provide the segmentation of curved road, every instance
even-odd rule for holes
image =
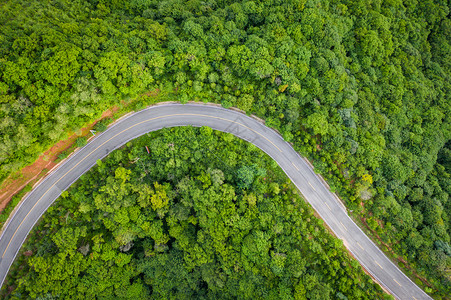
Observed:
[[[280,135],[260,122],[239,112],[209,105],[195,104],[165,104],[152,107],[132,114],[116,123],[103,133],[97,136],[83,148],[75,153],[42,181],[25,199],[7,224],[0,240],[0,283],[2,284],[14,259],[26,237],[39,218],[59,196],[65,190],[100,159],[127,142],[148,132],[166,127],[183,126],[208,126],[216,130],[231,133],[240,138],[252,143],[273,158],[289,177],[321,217],[363,266],[367,270],[398,299],[431,299],[393,264],[372,242],[348,216],[343,206],[325,186],[312,169]]]

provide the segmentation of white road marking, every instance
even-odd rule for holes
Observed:
[[[345,225],[340,221],[341,224],[345,229],[347,232],[347,229]]]
[[[312,188],[315,192],[316,190],[310,182],[307,183],[312,187]]]
[[[382,269],[384,268],[376,261],[375,261],[378,266]]]
[[[328,208],[328,209],[332,211],[330,207],[327,203],[328,202],[324,202]]]

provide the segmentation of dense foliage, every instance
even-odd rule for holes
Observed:
[[[341,241],[329,234],[313,214],[313,210],[301,199],[285,174],[269,157],[255,147],[228,134],[214,132],[209,128],[196,129],[185,127],[149,134],[114,152],[85,175],[50,208],[24,247],[26,266],[16,271],[6,281],[18,287],[11,294],[12,298],[115,299],[306,299],[379,299],[387,296],[347,253]]]
[[[76,129],[122,99],[153,90],[173,92],[180,101],[196,100],[222,103],[225,107],[236,106],[265,118],[268,125],[278,128],[302,153],[314,157],[318,168],[356,213],[361,213],[369,227],[390,248],[439,291],[435,296],[451,294],[450,205],[449,147],[442,148],[451,137],[450,98],[451,27],[449,2],[443,0],[375,1],[340,0],[184,1],[179,0],[85,1],[52,0],[28,1],[17,0],[1,3],[0,66],[0,179],[34,160],[36,156],[71,129]]]

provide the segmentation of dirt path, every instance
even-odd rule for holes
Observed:
[[[80,135],[73,133],[66,139],[59,142],[53,146],[38,158],[34,163],[11,175],[3,181],[0,187],[0,213],[4,209],[14,195],[24,188],[27,184],[31,183],[33,184],[46,175],[48,171],[52,169],[57,163],[58,155],[67,149],[69,149]],[[113,107],[103,113],[101,117],[85,127],[81,129],[81,137],[91,133],[88,131],[99,121],[105,118],[113,116],[118,109],[118,107]]]
[[[119,106],[113,106],[113,107],[103,112],[100,118],[89,124],[80,130],[82,134],[69,133],[67,139],[61,141],[57,143],[40,156],[34,163],[11,175],[4,180],[0,185],[0,213],[2,212],[13,196],[30,183],[33,184],[43,177],[47,175],[48,171],[57,165],[58,161],[57,161],[59,154],[72,147],[76,139],[81,136],[91,135],[89,130],[91,130],[96,123],[103,119],[111,117],[116,118],[120,117],[120,114],[125,112],[119,110]],[[121,101],[121,107],[126,107],[137,101],[141,101],[144,99],[153,99],[152,104],[159,102],[158,99],[161,90],[157,89],[140,95],[128,102],[124,101]]]

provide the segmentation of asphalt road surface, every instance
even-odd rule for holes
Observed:
[[[15,257],[29,232],[41,216],[60,194],[101,159],[127,142],[148,132],[167,127],[184,126],[208,126],[216,130],[230,133],[257,146],[275,160],[321,217],[362,265],[380,283],[398,299],[432,299],[407,277],[384,255],[349,217],[341,202],[327,188],[305,160],[277,133],[260,122],[239,112],[210,105],[194,104],[165,104],[155,106],[132,114],[119,121],[104,132],[99,134],[84,147],[75,153],[42,181],[27,197],[18,208],[0,237],[0,283],[2,284]]]

